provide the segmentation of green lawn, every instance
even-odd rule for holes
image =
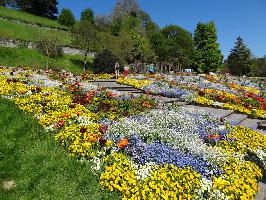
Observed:
[[[101,190],[99,186],[98,177],[91,172],[89,164],[81,163],[72,158],[67,155],[65,150],[60,148],[38,124],[36,120],[17,109],[15,105],[9,101],[0,98],[0,186],[0,200],[35,200],[43,199],[70,200],[94,199],[98,200],[103,199],[118,199],[117,195],[113,193],[109,193]],[[11,189],[4,189],[3,184],[9,181],[12,181],[17,185]]]
[[[66,27],[59,24],[56,20],[52,20],[47,18],[37,16],[27,13],[10,9],[0,6],[0,17],[5,17],[3,18],[18,20],[28,23],[34,24],[41,25],[53,28],[61,28],[66,29]]]
[[[46,68],[46,63],[47,57],[35,50],[24,48],[16,48],[0,47],[0,65],[5,66],[11,66],[15,67],[20,66],[26,66],[35,68],[44,69]],[[83,68],[82,64],[84,57],[80,55],[64,55],[63,57],[55,58],[50,58],[49,64],[49,68],[53,69],[54,70],[60,70],[65,69],[77,74],[81,73],[83,72]],[[90,64],[89,71],[92,71],[92,67],[91,65],[92,61],[92,57],[90,60]]]
[[[21,24],[14,22],[4,20],[0,20],[0,38],[13,39],[27,41],[38,41],[42,38],[48,35],[52,35],[58,37],[62,45],[66,45],[70,46],[72,45],[72,41],[71,34],[65,31],[51,30],[35,26],[25,24]]]

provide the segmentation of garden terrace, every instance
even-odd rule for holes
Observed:
[[[132,86],[142,90],[146,93],[156,95],[161,95],[161,96],[178,98],[186,102],[204,106],[216,107],[225,109],[234,110],[235,112],[247,115],[253,118],[266,119],[266,107],[265,86],[265,82],[259,79],[255,80],[246,78],[244,79],[233,77],[228,77],[226,81],[221,77],[217,76],[194,75],[190,76],[182,75],[157,75],[154,77],[147,77],[143,76],[133,76],[126,78],[122,78],[118,79],[118,83]]]
[[[73,157],[78,160],[91,163],[90,173],[94,173],[98,178],[102,190],[121,194],[122,199],[146,198],[155,199],[176,198],[181,197],[185,199],[239,199],[243,198],[253,199],[264,193],[259,193],[259,183],[265,175],[266,137],[260,133],[245,127],[227,123],[221,116],[230,116],[230,112],[222,110],[213,114],[201,108],[190,106],[181,107],[174,104],[162,104],[148,97],[99,87],[90,83],[91,78],[98,78],[90,75],[77,76],[67,72],[55,73],[51,71],[47,71],[18,68],[0,68],[0,96],[13,102],[13,106],[36,118],[44,133],[50,136]],[[57,81],[51,78],[57,76]]]

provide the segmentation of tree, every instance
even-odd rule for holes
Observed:
[[[53,57],[55,57],[62,56],[63,52],[62,51],[62,46],[61,48],[59,38],[56,37],[50,34],[49,34],[45,36],[38,41],[37,45],[37,49],[42,53],[47,56],[46,65],[46,69],[48,69],[49,65],[49,59]]]
[[[114,56],[110,50],[103,49],[105,50],[103,50],[97,54],[93,62],[94,72],[95,73],[114,73],[114,67],[116,63],[117,61],[118,63],[118,59],[115,55]]]
[[[73,15],[71,10],[69,9],[63,9],[57,20],[58,20],[59,23],[66,26],[71,27],[75,24],[75,20],[74,15]]]
[[[161,62],[165,61],[166,55],[166,46],[165,48],[166,43],[165,39],[162,33],[160,32],[156,32],[151,36],[150,41],[151,46],[155,53],[159,61]]]
[[[192,34],[186,30],[178,26],[174,25],[170,25],[170,26],[165,27],[161,32],[164,37],[165,43],[165,50],[166,55],[165,55],[168,62],[175,63],[173,64],[180,66],[178,67],[185,66],[191,66],[193,62],[194,50],[194,46],[193,41]]]
[[[261,58],[256,59],[256,62],[257,74],[255,75],[259,76],[266,77],[266,56]]]
[[[28,12],[35,15],[44,16],[50,18],[56,18],[56,16],[54,15],[58,14],[58,10],[57,7],[58,3],[57,0],[13,0],[14,2],[13,6],[23,11]]]
[[[148,39],[141,33],[136,31],[132,31],[130,34],[132,41],[132,47],[131,51],[132,57],[132,61],[139,61],[143,62],[147,61],[151,59],[155,56],[154,53],[151,48]]]
[[[112,16],[113,19],[121,18],[121,17],[129,15],[135,17],[139,16],[140,10],[140,8],[136,0],[118,0],[116,5],[113,11]]]
[[[206,72],[215,71],[219,70],[222,66],[222,63],[223,57],[219,48],[219,44],[217,42],[217,33],[214,22],[212,21],[209,23],[198,23],[194,34],[194,42],[196,51],[195,52],[195,66],[198,72]]]
[[[95,21],[94,14],[93,10],[89,8],[86,9],[82,11],[80,20],[81,22],[85,22],[89,23],[93,25],[95,25]]]
[[[0,6],[5,6],[10,2],[8,0],[0,0]]]
[[[141,9],[139,18],[141,22],[141,26],[145,31],[147,35],[151,35],[153,33],[158,31],[159,29],[158,25],[154,22],[152,20],[149,14],[144,11],[142,11]]]
[[[95,24],[98,30],[106,32],[110,31],[111,25],[112,21],[111,23],[111,18],[108,16],[96,16],[95,19]]]
[[[230,54],[228,57],[227,65],[230,71],[233,75],[249,75],[250,71],[251,73],[253,63],[252,62],[251,52],[244,43],[242,38],[240,37],[238,37],[234,47],[230,52]]]
[[[78,47],[84,51],[84,63],[87,59],[88,53],[90,52],[94,52],[98,50],[98,45],[97,47],[98,41],[98,37],[96,29],[92,24],[85,22],[79,22],[73,27],[71,32],[73,39],[72,43],[78,46]]]

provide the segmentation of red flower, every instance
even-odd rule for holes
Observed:
[[[265,101],[264,98],[258,97],[255,99],[260,102],[264,102]]]
[[[83,135],[87,130],[87,128],[83,127],[80,129],[80,131]]]
[[[107,141],[108,140],[102,137],[99,139],[99,142],[102,147],[103,146],[106,144]]]
[[[64,126],[65,124],[66,123],[62,120],[59,120],[58,124],[61,126]]]

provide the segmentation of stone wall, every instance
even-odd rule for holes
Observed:
[[[23,47],[31,49],[36,49],[36,44],[33,42],[23,41],[8,39],[0,39],[0,46],[4,47],[8,47],[13,48]],[[82,50],[71,47],[64,46],[62,47],[63,53],[63,54],[76,55],[84,55],[83,51]],[[95,54],[93,53],[89,53],[89,57],[90,56],[94,57]]]

